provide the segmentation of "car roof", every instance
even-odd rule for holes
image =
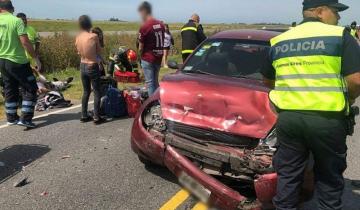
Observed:
[[[212,39],[244,39],[249,40],[264,41],[268,41],[274,37],[280,35],[278,34],[282,34],[280,32],[264,30],[243,29],[242,29],[238,30],[230,30],[219,32],[209,38]]]

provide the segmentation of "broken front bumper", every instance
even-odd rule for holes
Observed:
[[[164,165],[174,174],[180,179],[185,174],[190,177],[200,186],[206,189],[205,190],[209,192],[208,202],[212,205],[221,209],[233,210],[238,209],[243,209],[256,210],[266,206],[271,206],[271,198],[275,195],[276,183],[276,174],[269,174],[260,176],[255,180],[254,185],[258,199],[256,202],[249,202],[249,200],[233,189],[225,185],[221,182],[200,169],[186,157],[178,152],[177,149],[172,146],[165,144],[165,140],[163,136],[149,133],[143,126],[140,118],[136,118],[133,128],[132,137],[132,148],[137,154],[158,164]]]

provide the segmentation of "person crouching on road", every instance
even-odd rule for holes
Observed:
[[[28,128],[35,128],[36,126],[32,121],[34,114],[34,109],[37,98],[37,92],[38,88],[36,83],[36,79],[30,66],[29,60],[26,55],[26,52],[34,59],[36,71],[41,71],[41,64],[32,44],[29,40],[25,26],[22,20],[13,15],[14,8],[10,0],[0,0],[0,69],[4,84],[5,102],[5,106],[8,125],[16,125],[24,126]],[[17,113],[19,98],[19,87],[21,87],[22,102],[21,117],[19,117]]]
[[[145,1],[140,5],[138,10],[142,19],[143,23],[139,31],[139,35],[138,39],[139,43],[139,50],[141,57],[141,65],[144,72],[145,80],[149,95],[150,97],[154,93],[159,86],[158,78],[163,56],[164,37],[165,33],[165,27],[162,22],[156,19],[152,15],[152,7],[149,3]]]
[[[310,152],[314,155],[314,165],[315,181],[319,210],[341,210],[343,206],[341,198],[344,190],[344,181],[343,174],[347,166],[346,161],[347,152],[346,137],[352,133],[353,114],[349,114],[350,107],[360,95],[360,49],[355,40],[345,28],[337,25],[340,18],[339,13],[349,8],[335,0],[304,0],[303,5],[303,12],[304,20],[300,25],[272,39],[269,61],[264,69],[264,83],[273,89],[270,93],[270,99],[279,111],[278,121],[276,128],[279,146],[274,158],[274,167],[278,175],[277,194],[273,200],[277,210],[293,210],[298,209],[300,199],[299,197]],[[290,46],[298,46],[295,50]]]
[[[92,22],[89,16],[83,15],[79,19],[80,34],[76,38],[75,44],[79,55],[80,55],[81,59],[80,69],[81,73],[81,78],[83,87],[82,106],[82,113],[81,122],[88,122],[94,120],[94,124],[100,124],[105,120],[100,117],[99,111],[100,107],[100,73],[97,56],[101,54],[101,47],[99,39],[97,35],[91,32]],[[93,88],[94,96],[94,117],[89,116],[88,111],[88,105],[89,99],[91,92],[91,87]]]

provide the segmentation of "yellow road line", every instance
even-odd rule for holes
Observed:
[[[191,209],[194,210],[208,210],[208,209],[207,205],[201,202],[199,202]]]
[[[176,210],[176,208],[182,204],[190,195],[191,194],[187,191],[183,189],[177,193],[168,201],[158,210]]]

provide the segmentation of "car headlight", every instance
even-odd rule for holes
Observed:
[[[156,104],[151,105],[146,111],[143,118],[145,126],[148,128],[146,129],[152,129],[157,131],[162,132],[166,131],[167,127],[166,126],[165,120],[163,118],[160,104],[158,103],[154,103]]]
[[[268,136],[260,141],[260,146],[267,147],[270,149],[275,151],[277,147],[277,136],[276,129],[273,129],[268,135]]]

